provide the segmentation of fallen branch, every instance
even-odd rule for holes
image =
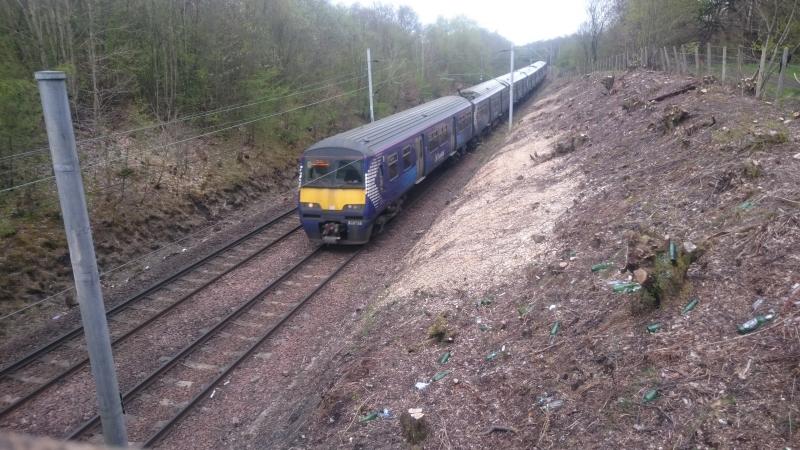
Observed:
[[[501,425],[492,425],[488,430],[483,433],[483,435],[488,435],[494,432],[503,432],[518,433],[518,430],[513,427]]]
[[[667,99],[696,89],[696,86],[694,84],[690,84],[683,87],[677,90],[660,96],[650,100],[650,102],[660,102]]]
[[[654,405],[650,405],[642,403],[639,403],[639,406],[656,410],[661,416],[667,419],[670,423],[674,425],[674,422],[671,417],[667,414],[660,408]]]

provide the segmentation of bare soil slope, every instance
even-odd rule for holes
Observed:
[[[410,408],[420,408],[424,414],[420,445],[426,448],[698,448],[778,448],[799,445],[797,378],[800,373],[800,155],[796,146],[800,133],[797,115],[762,102],[732,96],[721,87],[645,71],[632,71],[618,77],[610,93],[596,77],[551,83],[495,156],[446,207],[433,227],[411,250],[393,284],[372,302],[355,333],[353,350],[336,355],[323,398],[294,438],[299,447],[406,448],[409,444],[399,417]],[[684,281],[655,308],[643,308],[639,293],[614,293],[610,282],[630,280],[631,263],[645,238],[663,247],[667,235],[682,248],[697,245],[705,252],[689,267]],[[777,317],[753,333],[737,335],[737,325],[772,310]],[[678,89],[691,82],[698,88],[657,102],[647,101]],[[610,268],[592,273],[591,266],[610,261]],[[682,312],[692,298],[698,300],[695,308]],[[660,324],[655,334],[645,327]]]

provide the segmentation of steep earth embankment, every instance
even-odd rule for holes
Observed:
[[[354,348],[338,357],[322,400],[295,437],[298,445],[315,447],[406,448],[411,440],[426,448],[612,448],[781,447],[798,445],[800,329],[800,158],[796,144],[800,136],[798,114],[694,80],[639,70],[619,75],[609,91],[597,76],[551,83],[489,163],[479,170],[460,195],[448,202],[434,226],[407,255],[394,282],[371,303],[354,336]],[[750,334],[737,334],[737,325],[774,313],[775,317]],[[645,286],[634,293],[615,292],[614,283],[638,280]],[[691,84],[697,88],[659,101],[648,101]],[[422,426],[406,412],[416,407]]]

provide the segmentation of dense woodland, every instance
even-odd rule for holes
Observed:
[[[406,103],[435,95],[453,87],[446,79],[473,81],[482,73],[495,74],[508,64],[496,53],[510,44],[501,36],[487,32],[466,19],[443,20],[424,28],[412,9],[380,6],[346,8],[333,6],[323,0],[0,0],[0,58],[5,62],[0,69],[0,134],[0,155],[18,153],[40,140],[38,99],[31,73],[43,69],[58,69],[69,73],[69,92],[79,130],[91,136],[139,123],[168,122],[181,116],[288,93],[317,82],[365,74],[365,49],[371,46],[377,82],[391,78],[393,82],[379,91],[379,115],[384,115]],[[236,112],[243,117],[279,109],[275,103]],[[214,120],[231,120],[230,116],[215,115],[193,125],[207,126]],[[355,105],[363,115],[365,95]],[[339,89],[345,91],[355,86],[342,84]]]

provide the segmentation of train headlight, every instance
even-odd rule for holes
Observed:
[[[348,204],[344,206],[344,210],[350,210],[348,211],[356,210],[360,210],[364,208],[364,205],[362,204]]]
[[[310,203],[304,203],[303,206],[310,208],[320,208],[320,206],[318,203],[314,203],[308,202]]]

